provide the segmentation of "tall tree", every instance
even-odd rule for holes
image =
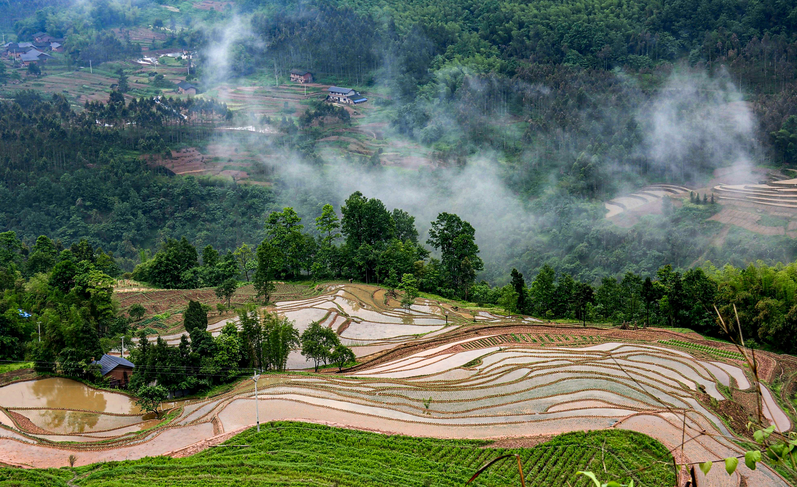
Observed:
[[[316,227],[320,236],[322,247],[331,247],[339,236],[338,230],[340,227],[340,222],[336,214],[332,205],[328,204],[323,206],[321,215],[315,219],[316,223]]]
[[[316,373],[322,361],[327,364],[335,347],[339,345],[340,341],[336,333],[329,328],[323,326],[318,322],[314,322],[301,334],[301,339],[302,355],[314,361]]]
[[[268,303],[272,292],[275,288],[274,277],[278,259],[278,252],[268,240],[264,240],[257,248],[257,266],[252,281],[258,297],[263,299],[264,304]]]
[[[478,257],[479,249],[475,242],[475,230],[468,222],[464,221],[456,215],[443,212],[439,214],[437,218],[432,224],[429,234],[428,244],[440,251],[442,264],[452,289],[457,290],[459,294],[467,299],[468,290],[475,280],[476,272],[483,269],[483,261]]]
[[[250,281],[250,276],[255,270],[257,266],[257,259],[254,251],[245,243],[244,243],[233,253],[238,262],[240,270],[244,275],[246,281]]]
[[[594,291],[591,285],[587,283],[580,282],[576,284],[575,296],[575,300],[578,312],[583,323],[583,326],[586,326],[587,312],[588,305],[594,302]]]
[[[549,312],[552,314],[556,312],[556,287],[555,282],[556,278],[556,274],[553,268],[546,263],[539,272],[532,283],[531,290],[531,295],[536,313],[541,317],[548,317]]]
[[[391,215],[395,225],[395,237],[399,240],[403,242],[409,241],[415,244],[418,244],[418,232],[415,225],[415,217],[403,210],[397,208],[393,210],[392,215]]]
[[[257,369],[264,367],[263,356],[263,327],[256,307],[254,305],[238,310],[239,321],[241,328],[240,332],[242,352],[248,359],[247,363],[251,367]]]
[[[657,293],[652,281],[650,277],[647,277],[642,285],[641,292],[641,296],[645,306],[646,316],[646,326],[650,326],[650,313],[652,305],[657,299]]]
[[[277,259],[275,263],[278,271],[288,276],[295,276],[299,274],[305,260],[307,240],[302,232],[303,228],[300,218],[293,208],[286,207],[280,212],[272,212],[269,216],[266,223],[266,232],[269,240],[276,252]]]
[[[528,305],[526,297],[526,288],[525,281],[522,274],[513,268],[511,272],[511,283],[515,293],[517,294],[517,299],[516,308],[519,313],[528,313]]]
[[[237,289],[237,280],[231,278],[224,281],[215,289],[215,293],[218,298],[224,300],[228,308],[230,307],[231,298],[235,293]]]
[[[263,360],[265,365],[269,368],[279,371],[285,370],[287,362],[290,352],[300,345],[300,335],[294,324],[285,317],[281,317],[274,313],[266,313],[263,319]]]

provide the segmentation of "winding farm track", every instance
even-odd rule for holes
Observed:
[[[262,376],[257,386],[260,421],[299,420],[391,433],[449,438],[510,438],[548,436],[571,431],[616,428],[634,430],[656,438],[680,457],[682,429],[685,420],[687,441],[683,446],[683,458],[690,462],[713,460],[744,453],[734,442],[734,435],[716,415],[697,399],[699,390],[716,400],[724,401],[719,385],[736,389],[752,389],[752,382],[738,360],[701,358],[658,341],[675,338],[684,341],[688,336],[660,330],[616,330],[536,324],[520,317],[507,319],[486,313],[473,314],[431,301],[419,301],[411,310],[404,310],[377,288],[360,285],[335,285],[320,296],[277,304],[277,311],[295,320],[300,330],[313,320],[321,320],[363,351],[364,363],[341,374],[286,374]],[[67,464],[70,453],[78,456],[77,465],[165,454],[180,456],[195,452],[254,424],[256,403],[250,380],[219,397],[173,404],[179,413],[168,426],[137,435],[128,425],[113,438],[113,430],[63,436],[84,443],[68,445],[46,444],[41,439],[55,440],[58,436],[20,432],[18,428],[0,428],[0,462],[38,467],[59,467]],[[742,467],[734,476],[727,476],[718,465],[706,476],[699,472],[699,486],[739,487],[743,475],[748,486],[788,486],[784,480],[765,466],[752,471]],[[792,429],[791,419],[765,389],[766,414],[782,430]],[[0,400],[0,405],[17,414],[30,414],[27,410],[7,405]],[[774,370],[774,359],[763,357],[763,369]],[[106,445],[91,445],[98,437],[115,440]]]

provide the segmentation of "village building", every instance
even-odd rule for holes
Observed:
[[[92,365],[99,365],[101,374],[105,378],[109,378],[111,387],[126,387],[132,376],[135,365],[131,362],[123,358],[104,354],[99,361],[92,362]]]
[[[313,75],[309,71],[297,69],[292,69],[290,72],[290,80],[293,82],[297,82],[302,84],[307,83],[313,83]]]
[[[43,35],[45,36],[38,37],[34,37],[34,41],[35,43],[39,43],[48,44],[54,42],[61,42],[65,39],[55,37],[50,35]]]
[[[177,91],[181,94],[196,95],[198,91],[197,87],[194,85],[185,81],[183,81],[177,84]]]
[[[33,63],[40,64],[44,64],[46,60],[52,57],[48,54],[42,52],[35,49],[32,49],[18,57],[22,64],[26,66]]]
[[[50,48],[52,52],[60,53],[64,52],[64,48],[62,43],[56,42],[51,42],[50,44]]]
[[[363,97],[360,93],[350,88],[344,88],[332,86],[328,90],[328,95],[326,99],[327,101],[335,103],[352,104],[359,104],[367,101],[367,98]]]
[[[24,48],[14,44],[7,48],[7,54],[9,58],[18,58],[22,55],[31,50],[30,48]]]

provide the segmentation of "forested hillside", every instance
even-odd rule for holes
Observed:
[[[66,37],[64,57],[71,70],[86,64],[86,55],[101,48],[109,60],[125,60],[140,47],[112,28],[143,28],[159,35],[149,48],[180,46],[197,51],[194,77],[207,89],[241,80],[256,84],[279,83],[291,67],[306,66],[322,83],[351,85],[372,94],[373,112],[332,120],[311,104],[302,118],[287,110],[275,121],[248,113],[245,99],[232,109],[207,97],[171,99],[135,98],[115,88],[107,102],[82,104],[76,114],[60,94],[52,98],[21,91],[0,104],[3,144],[0,150],[2,230],[14,230],[29,247],[41,233],[70,244],[83,237],[113,254],[125,272],[140,263],[140,251],[154,253],[165,239],[186,237],[200,247],[210,244],[223,251],[263,240],[264,223],[272,211],[291,205],[302,219],[314,218],[327,203],[339,211],[346,197],[357,189],[379,199],[378,191],[392,191],[391,205],[417,215],[422,239],[438,212],[459,213],[476,228],[485,268],[479,277],[503,284],[513,266],[532,276],[545,265],[591,283],[630,271],[649,276],[666,263],[683,270],[705,261],[742,266],[757,259],[787,262],[797,257],[797,247],[789,236],[761,236],[736,228],[716,239],[722,225],[710,219],[720,207],[677,202],[625,229],[602,218],[604,200],[655,181],[702,186],[715,169],[733,164],[792,166],[797,153],[796,8],[786,2],[558,2],[348,1],[327,2],[240,2],[219,11],[204,11],[176,2],[85,2],[66,10],[56,1],[16,22],[8,34],[25,40],[38,30]],[[264,185],[243,185],[223,179],[178,177],[145,161],[171,154],[170,149],[202,147],[219,138],[218,125],[250,123],[270,124],[276,135],[267,139],[223,137],[268,157],[273,177]],[[419,172],[381,167],[379,151],[322,151],[319,141],[331,138],[326,122],[337,128],[334,137],[366,123],[400,146],[415,144],[429,152],[427,163]],[[462,196],[473,181],[490,183],[473,191],[490,195],[485,206],[467,204]],[[427,201],[414,195],[408,205],[394,195],[421,187]],[[385,181],[371,192],[351,182]],[[11,13],[16,7],[6,2],[0,11]]]

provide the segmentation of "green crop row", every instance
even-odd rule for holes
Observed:
[[[743,360],[744,356],[740,352],[728,351],[714,347],[678,340],[672,339],[670,340],[659,340],[659,343],[670,345],[691,350],[700,351],[724,358]]]
[[[558,336],[557,335],[551,336],[547,334],[543,335],[521,334],[511,334],[485,338],[464,344],[462,348],[471,349],[484,348],[494,346],[498,346],[504,343],[538,343],[542,344],[551,343],[555,343],[558,345],[567,344],[564,342],[590,342],[600,340],[600,337],[594,336],[570,336],[566,335]]]
[[[605,477],[627,482],[634,478],[636,485],[644,487],[669,487],[675,483],[668,450],[655,440],[639,433],[615,430],[567,433],[533,448],[519,449],[488,448],[489,441],[469,440],[444,440],[387,435],[292,422],[275,422],[262,425],[262,433],[250,429],[230,439],[223,445],[186,458],[157,457],[131,461],[101,463],[73,469],[77,476],[71,483],[81,486],[154,486],[269,485],[411,486],[461,486],[481,467],[496,457],[507,454],[520,454],[528,487],[559,485],[587,487],[586,479],[576,476],[576,470],[605,471]],[[74,471],[66,469],[42,470],[0,469],[0,485],[39,485],[66,486]],[[512,459],[495,464],[473,484],[482,486],[519,485],[517,462]]]

